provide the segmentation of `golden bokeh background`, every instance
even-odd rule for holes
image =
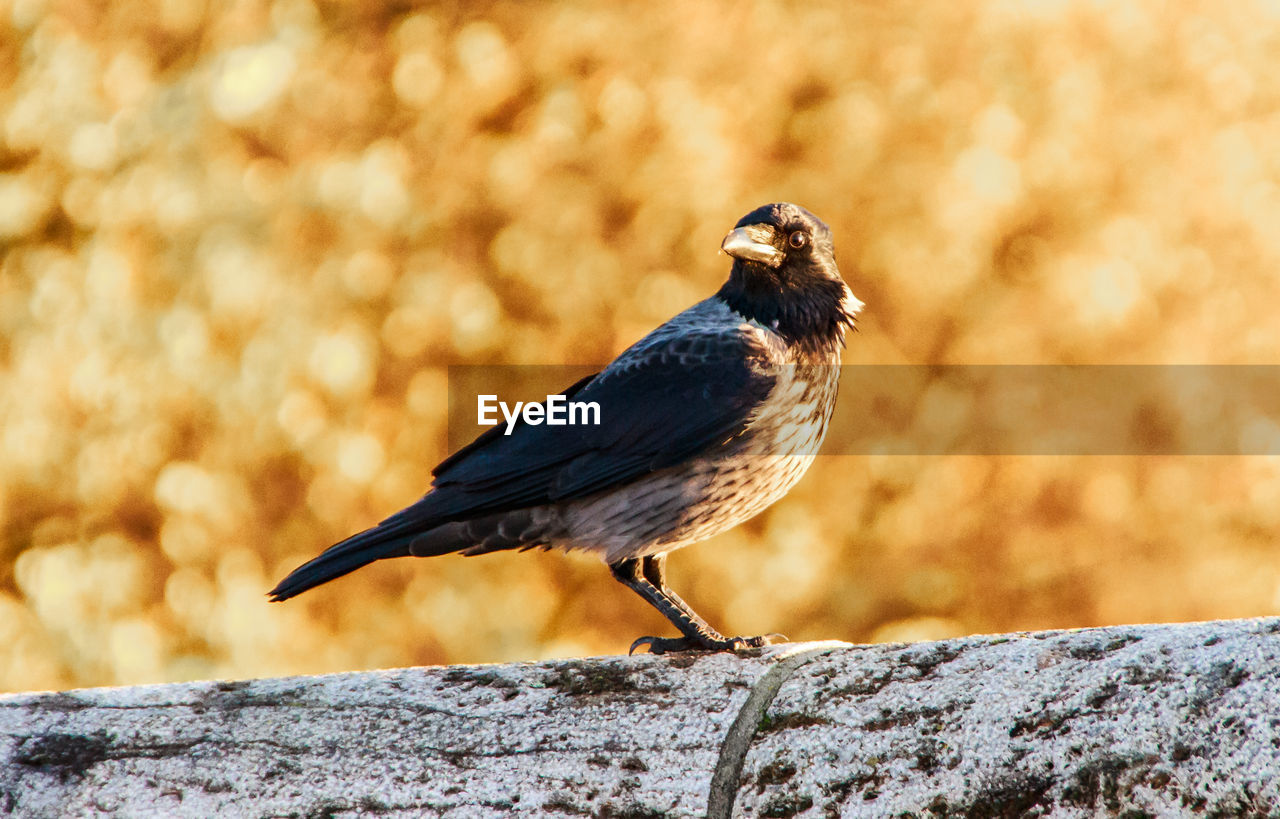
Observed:
[[[590,557],[535,553],[381,563],[284,604],[267,604],[264,592],[299,562],[419,497],[445,450],[448,364],[603,364],[650,328],[717,288],[728,267],[717,243],[740,215],[769,200],[801,202],[833,226],[842,271],[868,307],[845,360],[862,364],[1275,363],[1280,328],[1280,2],[1151,2],[455,4],[352,2],[7,0],[0,14],[0,691],[610,653],[667,625]],[[787,499],[753,522],[673,557],[672,585],[727,633],[786,632],[792,639],[919,640],[975,632],[1273,614],[1280,610],[1280,457],[931,457],[825,456]],[[1254,426],[1262,451],[1280,451],[1280,426]]]

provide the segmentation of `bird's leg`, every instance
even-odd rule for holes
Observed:
[[[614,577],[640,595],[682,632],[681,638],[642,637],[633,642],[629,654],[645,644],[653,654],[690,650],[729,651],[766,645],[782,635],[726,638],[714,629],[665,584],[665,555],[654,555],[641,558],[629,558],[609,565]]]
[[[687,637],[695,636],[709,640],[722,642],[726,639],[713,628],[702,618],[673,590],[666,584],[666,554],[646,556],[640,559],[640,569],[643,576],[667,602],[679,611],[679,619],[673,618],[670,614],[664,613],[668,618]],[[681,623],[692,623],[693,633]]]
[[[683,638],[641,637],[633,643],[629,653],[633,653],[639,646],[648,644],[652,653],[697,649],[724,650],[730,648],[728,641],[685,604],[673,595],[665,585],[665,567],[661,560],[654,562],[649,557],[625,559],[609,565],[611,572],[616,579],[636,592],[681,631]]]

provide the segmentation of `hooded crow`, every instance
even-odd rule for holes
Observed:
[[[689,650],[729,651],[766,645],[779,635],[725,638],[666,585],[665,562],[669,552],[715,535],[759,513],[786,493],[807,470],[824,436],[835,404],[841,349],[862,305],[839,276],[829,227],[804,208],[784,203],[765,205],[744,216],[720,245],[733,260],[728,281],[711,297],[682,312],[627,349],[607,367],[566,389],[566,398],[600,405],[599,425],[552,426],[518,422],[509,435],[498,425],[436,466],[427,495],[373,527],[344,540],[293,571],[269,593],[273,601],[282,601],[379,559],[535,548],[585,549],[601,555],[615,577],[659,611],[680,631],[681,637],[640,637],[630,651],[646,645],[652,653]]]

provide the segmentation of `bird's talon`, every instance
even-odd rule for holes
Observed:
[[[628,654],[630,656],[643,646],[647,646],[650,654],[657,655],[668,653],[695,651],[718,652],[736,652],[760,648],[779,642],[786,642],[787,638],[783,634],[771,633],[766,635],[712,639],[708,638],[681,637],[670,638],[647,636],[639,638],[631,644]]]
[[[648,646],[649,653],[655,655],[696,650],[724,650],[703,644],[687,637],[670,638],[646,636],[638,639],[633,643],[629,651],[629,655],[642,646]]]
[[[748,637],[736,637],[732,638],[727,641],[730,645],[729,650],[736,651],[744,649],[756,649],[782,642],[789,641],[785,635],[778,633],[770,633],[765,635],[760,635]]]

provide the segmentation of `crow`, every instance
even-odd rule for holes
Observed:
[[[268,594],[273,601],[282,601],[381,558],[472,554],[533,547],[588,550],[601,556],[616,579],[640,595],[679,630],[681,637],[640,637],[630,647],[657,653],[694,650],[733,651],[766,645],[782,635],[725,638],[666,585],[667,553],[729,529],[773,504],[804,475],[823,438],[835,404],[841,349],[862,305],[839,276],[829,227],[808,211],[791,203],[762,205],[741,219],[720,246],[733,260],[728,280],[715,295],[685,310],[628,348],[605,368],[564,390],[566,398],[600,405],[598,425],[550,426],[518,422],[510,434],[499,424],[437,465],[427,495],[375,526],[339,542],[289,574]]]

